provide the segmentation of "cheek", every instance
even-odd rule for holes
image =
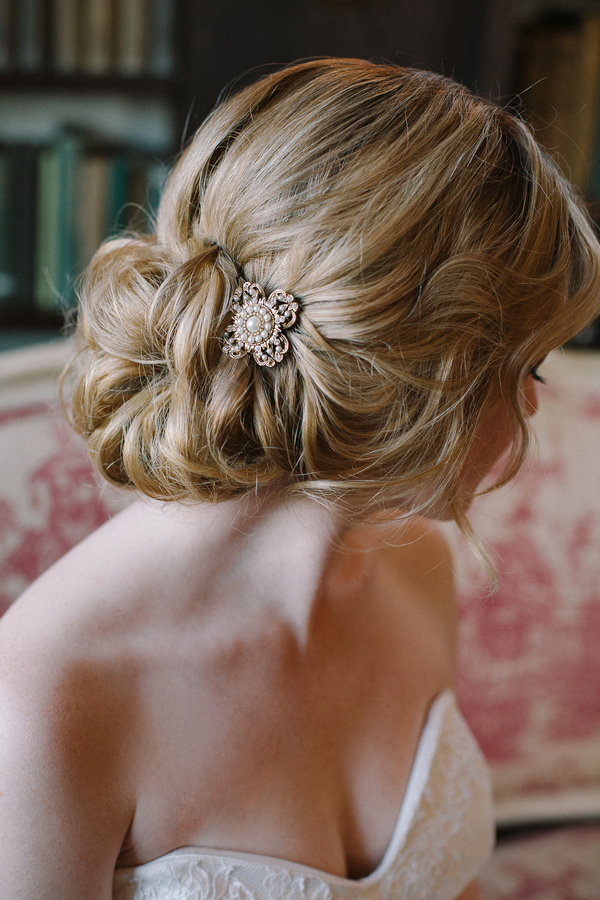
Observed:
[[[463,470],[464,479],[463,484],[469,490],[475,490],[494,465],[510,447],[512,438],[512,428],[507,406],[501,402],[490,417],[479,427],[475,439]],[[526,417],[534,415],[538,406],[537,385],[533,377],[528,377],[523,383],[521,389],[521,402],[523,411]]]
[[[502,405],[479,427],[460,475],[457,500],[466,500],[465,510],[482,481],[497,461],[510,446],[512,435],[511,423],[506,407]],[[446,503],[432,508],[426,515],[431,518],[439,520],[446,520],[451,518],[450,510]]]
[[[495,464],[510,448],[513,436],[512,425],[507,406],[501,402],[490,416],[478,429],[461,473],[459,495],[463,492],[469,499],[476,492],[484,478],[488,475]],[[528,417],[536,412],[538,403],[536,382],[530,376],[523,384],[521,390],[521,401],[524,414]],[[441,519],[449,519],[448,509],[444,507],[441,511],[436,509],[432,510],[431,517]]]
[[[463,485],[469,491],[475,490],[501,456],[509,449],[512,437],[512,429],[508,409],[502,404],[479,428],[468,456],[463,471]]]

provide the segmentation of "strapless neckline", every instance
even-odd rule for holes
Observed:
[[[238,898],[238,893],[215,887],[219,879],[233,878],[243,889],[239,897],[261,900],[280,900],[279,885],[281,881],[281,900],[304,898],[323,900],[359,897],[390,897],[390,887],[398,882],[421,884],[423,873],[436,865],[444,844],[456,842],[455,834],[466,827],[467,837],[463,834],[448,863],[451,870],[459,864],[460,872],[447,874],[440,883],[444,889],[439,897],[455,897],[477,873],[493,847],[493,812],[488,772],[480,751],[457,707],[453,692],[446,689],[433,700],[419,739],[407,785],[390,842],[379,864],[370,874],[355,880],[284,859],[257,854],[196,846],[182,847],[136,867],[116,869],[113,900],[182,900]]]
[[[434,753],[438,743],[439,732],[444,712],[454,701],[453,691],[447,689],[436,696],[431,705],[418,741],[406,788],[389,844],[379,864],[370,874],[359,879],[351,879],[329,873],[325,871],[281,858],[252,853],[194,846],[188,846],[176,849],[164,855],[160,859],[184,855],[217,857],[221,859],[242,860],[275,867],[282,867],[312,874],[342,883],[369,884],[381,877],[403,841],[428,778]],[[151,864],[151,861],[135,868]]]

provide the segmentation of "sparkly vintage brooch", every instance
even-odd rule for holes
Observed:
[[[280,289],[275,290],[266,298],[262,286],[245,281],[242,287],[238,287],[233,296],[234,317],[232,324],[225,330],[223,351],[233,358],[238,358],[251,353],[258,365],[271,367],[282,360],[289,347],[289,343],[282,330],[290,327],[295,323],[298,305],[293,296]]]

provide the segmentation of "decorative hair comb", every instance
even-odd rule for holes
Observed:
[[[270,367],[281,361],[289,348],[289,343],[282,330],[290,327],[295,323],[298,305],[293,296],[280,289],[275,290],[266,298],[263,288],[257,283],[244,282],[243,287],[238,287],[234,293],[232,300],[234,314],[233,323],[225,330],[223,351],[233,358],[238,358],[251,353],[258,365]]]

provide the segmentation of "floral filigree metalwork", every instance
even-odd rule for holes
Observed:
[[[271,367],[281,361],[289,348],[289,342],[281,330],[290,328],[297,319],[298,305],[293,296],[280,289],[275,290],[266,298],[262,286],[245,281],[242,287],[238,287],[234,293],[232,305],[234,312],[233,323],[225,330],[223,351],[233,358],[238,358],[251,353],[259,366]]]

